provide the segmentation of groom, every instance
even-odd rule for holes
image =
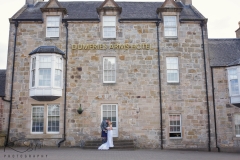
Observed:
[[[101,130],[102,130],[101,134],[102,140],[102,144],[107,142],[107,133],[108,129],[107,131],[108,123],[108,119],[104,120],[103,120],[101,124]]]

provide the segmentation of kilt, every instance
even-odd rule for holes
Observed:
[[[106,132],[102,130],[101,137],[107,137],[107,133]]]

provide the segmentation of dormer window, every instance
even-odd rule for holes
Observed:
[[[103,38],[116,38],[116,16],[103,16]]]
[[[235,104],[240,103],[240,67],[232,67],[228,69],[228,79],[229,89],[229,93],[232,105],[233,104]]]
[[[46,37],[50,37],[48,38],[55,37],[59,37],[59,30],[60,20],[60,16],[47,16],[47,22],[46,27],[47,25],[46,30]]]
[[[30,53],[31,57],[31,65],[30,70],[31,68],[30,77],[30,83],[29,87],[30,91],[30,97],[31,97],[36,100],[43,101],[49,101],[54,100],[62,96],[63,76],[62,74],[63,70],[63,57],[64,53],[56,47],[54,46],[43,46],[36,49],[32,52]]]
[[[167,38],[176,38],[177,36],[177,25],[176,16],[164,16],[164,36]]]

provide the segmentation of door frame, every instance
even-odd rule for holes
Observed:
[[[103,105],[116,105],[116,124],[117,128],[116,126],[117,130],[117,136],[112,136],[114,137],[118,137],[119,136],[118,132],[119,134],[119,130],[118,119],[118,104],[110,103],[112,104],[104,103],[105,104],[101,104],[101,123],[103,119]]]

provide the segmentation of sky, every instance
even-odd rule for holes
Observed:
[[[192,0],[193,6],[199,10],[208,20],[208,34],[209,38],[235,38],[236,36],[235,32],[239,27],[238,23],[240,20],[240,0]],[[25,4],[25,0],[2,0],[1,4],[0,17],[1,21],[0,28],[0,69],[5,69],[6,67],[7,55],[8,49],[9,27],[9,19]],[[114,0],[117,1],[149,1],[162,2],[165,0]],[[104,1],[102,0],[81,0],[84,1]],[[58,0],[61,1],[78,1],[76,0]],[[47,1],[49,0],[44,0]]]

